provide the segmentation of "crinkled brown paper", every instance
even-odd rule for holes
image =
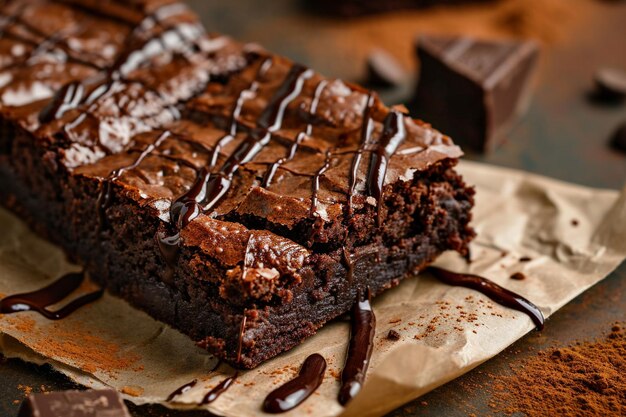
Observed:
[[[253,370],[241,374],[236,383],[208,408],[212,412],[228,416],[262,416],[261,404],[266,394],[296,373],[306,356],[314,352],[322,354],[329,364],[324,382],[315,394],[299,407],[285,415],[352,416],[379,416],[466,372],[500,352],[534,327],[525,314],[499,306],[477,292],[441,284],[426,274],[404,280],[401,285],[377,298],[374,303],[377,325],[374,353],[364,389],[345,410],[337,403],[338,381],[348,340],[348,324],[345,320],[330,323],[305,343]],[[436,264],[453,270],[473,272],[487,277],[533,301],[548,316],[579,294],[608,275],[626,256],[626,193],[581,187],[521,172],[463,161],[459,168],[468,182],[477,186],[477,200],[474,223],[478,236],[472,246],[472,263],[468,265],[454,253],[446,253]],[[181,403],[195,404],[222,379],[234,371],[224,365],[211,374],[215,360],[186,337],[111,296],[105,295],[101,300],[81,309],[66,319],[54,323],[30,312],[0,317],[1,347],[4,355],[38,363],[48,363],[77,382],[92,387],[110,386],[124,393],[126,398],[136,403],[162,403],[173,390],[194,379],[200,381],[193,389],[178,398]],[[33,290],[77,267],[67,263],[61,251],[38,238],[13,216],[0,210],[0,293],[7,294]],[[402,334],[399,342],[385,339],[390,328]],[[528,278],[519,282],[509,278],[513,272],[523,272]],[[519,262],[521,256],[532,257],[530,262]]]

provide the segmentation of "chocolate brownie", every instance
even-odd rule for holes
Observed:
[[[462,152],[451,140],[424,123],[383,105],[373,92],[327,77],[252,45],[243,45],[223,36],[206,34],[194,15],[181,3],[170,1],[17,0],[2,6],[0,28],[0,201],[38,232],[60,246],[107,290],[184,333],[212,353],[238,367],[250,368],[302,342],[328,321],[348,311],[358,292],[368,288],[376,295],[429,264],[442,252],[452,249],[464,254],[474,233],[469,225],[474,192],[453,169]]]

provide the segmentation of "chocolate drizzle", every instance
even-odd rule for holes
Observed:
[[[317,171],[313,178],[312,185],[312,192],[311,201],[310,212],[312,216],[319,217],[319,214],[317,213],[318,195],[320,187],[320,179],[323,174],[330,168],[331,161],[333,156],[333,149],[331,148],[326,151],[324,163],[322,167]]]
[[[46,307],[59,302],[68,296],[81,285],[84,279],[84,273],[70,273],[60,278],[51,284],[41,289],[32,292],[13,295],[0,300],[0,313],[4,314],[8,314],[27,311],[35,311],[47,318],[51,320],[57,320],[65,318],[79,308],[100,298],[103,294],[103,290],[98,290],[84,295],[75,299],[57,311],[50,311]]]
[[[323,380],[327,364],[325,359],[320,354],[314,353],[306,358],[301,368],[297,377],[289,381],[268,394],[263,403],[263,411],[270,413],[280,413],[288,411],[298,406],[310,396],[321,384]]]
[[[389,160],[406,137],[406,130],[404,124],[404,117],[400,112],[394,111],[390,111],[385,118],[383,125],[383,130],[376,150],[372,154],[370,162],[368,178],[367,182],[368,186],[368,194],[376,199],[378,213],[377,222],[380,227],[381,221],[380,211],[382,202],[382,192]]]
[[[544,326],[544,317],[540,309],[531,302],[518,294],[503,287],[485,278],[471,274],[465,274],[452,272],[438,267],[428,267],[427,271],[431,273],[439,280],[449,285],[461,286],[475,290],[480,292],[501,305],[508,307],[527,314],[531,319],[539,330],[542,330]]]
[[[366,298],[362,301],[360,292],[352,309],[351,316],[351,335],[345,363],[341,377],[342,384],[339,392],[338,399],[341,405],[345,405],[359,392],[362,386],[369,364],[370,357],[373,350],[373,341],[375,333],[376,321],[375,316],[370,304],[371,293],[368,288]]]
[[[178,388],[170,394],[169,395],[166,400],[167,402],[171,402],[174,398],[188,391],[192,388],[197,384],[197,379],[195,379],[190,382],[183,385]]]
[[[103,181],[97,201],[100,222],[99,222],[101,229],[105,222],[105,211],[111,203],[112,183],[118,179],[124,172],[135,169],[142,163],[144,159],[154,152],[171,134],[169,131],[163,131],[154,142],[149,144],[141,151],[136,159],[129,165],[121,167],[112,171],[107,178]]]
[[[371,135],[374,128],[373,120],[371,117],[371,113],[374,102],[374,97],[372,93],[367,96],[365,108],[363,112],[361,130],[361,143],[354,156],[351,163],[348,200],[348,209],[350,216],[352,213],[352,202],[355,192],[359,167],[363,153],[370,140]]]
[[[311,76],[312,72],[304,67],[295,64],[281,85],[270,100],[268,105],[258,119],[257,128],[250,131],[248,135],[243,141],[227,159],[218,173],[212,175],[208,168],[203,168],[196,181],[189,191],[181,196],[172,204],[170,214],[173,222],[179,230],[183,228],[202,212],[209,212],[213,210],[230,188],[234,175],[242,165],[251,161],[270,141],[272,132],[278,130],[282,125],[284,113],[287,105],[299,95],[305,80]]]
[[[241,358],[243,343],[243,339],[245,331],[246,323],[247,319],[245,309],[244,312],[243,317],[240,324],[240,326],[238,342],[237,357],[236,362],[239,363],[241,362]]]
[[[232,385],[238,376],[238,372],[235,372],[232,376],[228,377],[221,381],[218,385],[208,392],[200,403],[200,405],[204,405],[212,403]]]
[[[230,133],[223,137],[216,146],[210,159],[210,166],[202,168],[195,182],[189,190],[173,202],[170,208],[170,218],[176,230],[173,235],[166,237],[159,237],[159,246],[170,270],[177,257],[177,253],[180,242],[180,231],[200,214],[210,212],[215,208],[230,189],[235,174],[241,166],[249,162],[270,142],[273,132],[281,128],[286,107],[301,93],[305,80],[312,76],[312,71],[300,65],[293,65],[283,82],[276,91],[259,117],[256,128],[250,130],[247,136],[227,159],[217,173],[211,173],[211,169],[217,161],[218,152],[225,140],[230,142],[236,133],[238,116],[242,108],[245,95],[245,90],[241,93],[233,110]],[[267,60],[261,65],[259,73],[266,72],[272,60]],[[257,85],[254,81],[247,91],[256,91]]]
[[[262,186],[266,188],[269,187],[274,176],[280,166],[294,158],[299,146],[304,139],[312,134],[313,129],[313,125],[310,121],[304,130],[298,133],[294,142],[289,148],[285,157],[281,158],[272,164],[265,174]],[[323,91],[328,83],[328,80],[321,80],[315,90],[314,96],[311,102],[309,112],[309,118],[312,119],[315,115]]]

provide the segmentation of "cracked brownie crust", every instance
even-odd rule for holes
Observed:
[[[206,34],[194,15],[176,1],[111,2],[22,0],[3,5],[0,27],[0,201],[39,232],[64,248],[71,258],[83,265],[93,279],[150,315],[177,328],[217,356],[239,367],[250,368],[300,343],[328,321],[348,311],[358,291],[367,287],[376,295],[433,261],[441,252],[451,249],[465,254],[474,231],[468,226],[473,192],[453,169],[462,152],[451,140],[424,123],[384,106],[374,94],[339,80],[330,79],[252,45],[242,45],[223,36]]]

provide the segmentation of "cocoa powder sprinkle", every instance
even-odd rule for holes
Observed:
[[[528,417],[551,416],[593,416],[626,415],[626,329],[623,324],[615,324],[605,338],[592,342],[581,342],[568,346],[540,351],[537,356],[525,361],[522,366],[514,368],[512,376],[499,377],[493,386],[493,399],[489,405],[496,411],[507,414],[522,413]]]

